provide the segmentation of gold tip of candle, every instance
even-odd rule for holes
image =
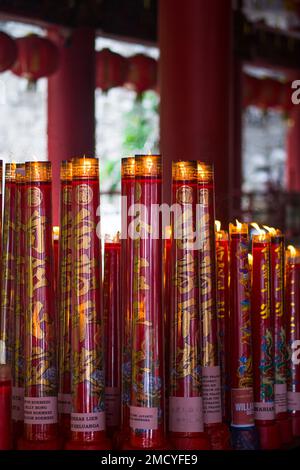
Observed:
[[[10,163],[6,163],[5,166],[5,180],[8,181],[15,181],[16,163],[14,162]]]
[[[250,267],[252,267],[253,263],[253,256],[250,252],[248,255],[248,262]]]
[[[72,179],[99,178],[99,160],[94,157],[76,157],[72,159]]]
[[[217,241],[224,241],[228,240],[228,232],[224,230],[219,230],[221,231],[216,232],[215,236]]]
[[[172,176],[173,180],[181,181],[192,180],[197,180],[198,173],[198,169],[197,162],[195,161],[178,161],[176,162],[172,162]]]
[[[61,181],[72,181],[72,162],[69,160],[65,160],[61,162],[60,171],[60,177]]]
[[[248,235],[248,225],[247,223],[239,222],[236,218],[236,225],[232,223],[229,224],[229,230],[230,234],[244,234]]]
[[[51,162],[47,161],[33,161],[29,162],[26,162],[25,165],[26,180],[29,182],[51,182],[52,176],[52,171]]]
[[[135,159],[133,156],[130,156],[122,158],[121,163],[121,176],[124,178],[134,178],[135,174]]]
[[[24,183],[26,180],[25,163],[19,163],[16,165],[15,176],[16,183]]]
[[[162,166],[161,155],[135,155],[135,176],[153,176],[151,177],[158,176],[162,176]]]
[[[198,181],[203,182],[212,182],[214,178],[214,170],[213,165],[205,163],[205,162],[198,161],[197,163],[198,175]]]

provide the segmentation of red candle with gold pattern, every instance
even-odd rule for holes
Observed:
[[[71,367],[70,363],[71,347],[71,314],[72,292],[72,163],[69,161],[62,161],[60,171],[61,188],[60,201],[60,232],[59,255],[57,254],[59,261],[57,273],[58,315],[59,346],[58,355],[58,413],[60,430],[65,440],[70,436],[70,416],[72,403],[71,390]]]
[[[252,295],[251,299],[252,311],[253,341],[253,360],[254,382],[254,403],[255,423],[259,432],[260,446],[263,449],[276,449],[280,447],[279,430],[275,420],[275,403],[274,386],[275,382],[274,359],[274,335],[273,320],[271,316],[270,273],[270,236],[256,227],[260,231],[259,235],[253,235],[252,244],[253,265],[252,270]]]
[[[163,448],[165,435],[164,422],[164,388],[163,307],[162,288],[163,284],[162,271],[162,258],[163,252],[161,226],[154,207],[162,202],[161,156],[135,156],[135,205],[136,217],[135,224],[129,228],[129,236],[134,237],[134,271],[132,337],[132,372],[130,418],[130,447],[138,449],[156,449]]]
[[[198,275],[199,239],[197,235],[196,217],[197,195],[198,188],[197,181],[197,162],[191,161],[173,163],[172,203],[178,207],[172,217],[171,260],[171,309],[169,323],[171,333],[170,344],[169,379],[169,429],[171,444],[177,449],[183,450],[196,449],[210,449],[208,436],[204,433],[201,370],[201,322],[199,312],[199,290]]]
[[[106,415],[106,423],[107,433],[111,438],[115,431],[119,430],[120,420],[120,398],[121,382],[120,375],[121,369],[120,360],[121,356],[120,341],[120,323],[121,319],[120,314],[121,307],[120,276],[120,264],[121,244],[119,240],[119,233],[113,238],[106,237],[104,249],[104,308],[105,330],[105,393]]]
[[[58,449],[59,445],[57,423],[57,379],[55,347],[56,343],[55,332],[55,310],[52,229],[51,178],[51,162],[27,162],[25,191],[26,203],[25,212],[26,234],[25,267],[26,304],[25,327],[25,373],[24,408],[24,434],[19,443],[19,449],[39,449],[43,450]]]
[[[300,368],[299,359],[300,323],[300,249],[289,245],[286,255],[286,301],[287,323],[287,343],[289,352],[288,375],[288,410],[292,418],[293,435],[300,438]]]
[[[71,341],[72,408],[71,417],[71,436],[65,447],[70,450],[79,449],[110,449],[105,433],[105,410],[104,395],[105,391],[104,372],[103,324],[101,298],[101,244],[98,236],[97,213],[100,201],[99,192],[99,176],[98,159],[92,158],[73,158],[72,163],[72,220],[73,226],[72,257],[72,296]]]
[[[229,369],[229,348],[230,344],[229,329],[230,312],[229,311],[229,253],[228,232],[220,229],[219,225],[219,221],[216,221],[216,256],[217,278],[217,316],[218,332],[219,348],[221,371],[222,408],[223,414],[223,421],[229,423],[230,421],[230,393],[229,378],[230,374]]]
[[[13,249],[15,232],[15,177],[16,163],[8,163],[5,167],[5,194],[4,207],[3,230],[2,246],[1,269],[1,299],[0,322],[0,363],[7,363],[11,365],[12,361],[12,344],[13,340],[12,335],[13,320],[15,305],[15,262]]]
[[[257,436],[254,430],[254,410],[253,377],[252,335],[251,314],[251,274],[249,264],[249,242],[248,225],[237,221],[235,225],[231,223],[229,227],[230,235],[230,330],[231,334],[230,353],[230,374],[231,396],[231,418],[233,445],[236,450],[253,450],[257,448]]]
[[[288,355],[286,337],[286,330],[285,293],[284,279],[285,273],[285,247],[284,236],[277,230],[266,227],[269,231],[271,236],[270,254],[271,266],[271,314],[274,324],[274,351],[275,383],[274,387],[275,403],[275,411],[276,419],[278,423],[281,440],[283,444],[287,444],[291,443],[293,439],[292,430],[292,422],[288,415],[287,406],[287,363]]]
[[[166,332],[170,331],[170,314],[171,292],[171,226],[167,225],[165,228],[164,253],[163,258],[163,288],[164,310],[164,331]],[[164,339],[165,361],[165,369],[166,373],[165,380],[165,414],[166,430],[168,434],[169,412],[169,373],[168,375],[169,367],[170,351],[169,338],[166,334]]]
[[[128,234],[128,229],[134,217],[129,214],[129,209],[134,203],[135,181],[135,161],[134,157],[124,157],[121,162],[121,191],[122,197],[121,220],[121,322],[121,427],[119,435],[116,438],[116,447],[122,447],[123,441],[129,440],[130,430],[129,422],[130,420],[130,404],[131,382],[131,360],[132,328],[133,306],[133,250],[134,240]]]
[[[25,164],[17,164],[15,176],[15,228],[14,247],[15,269],[15,314],[13,317],[13,323],[12,327],[13,331],[12,370],[12,409],[13,431],[13,439],[16,445],[23,432],[24,410],[24,368],[25,364],[24,359],[25,331],[25,312],[26,308],[25,299],[26,295],[25,282],[25,217],[26,205]]]
[[[229,437],[229,432],[227,426],[222,423],[221,382],[221,374],[218,347],[217,302],[217,287],[215,241],[215,216],[214,193],[214,179],[212,166],[198,161],[198,214],[200,226],[201,242],[199,261],[199,274],[200,278],[199,291],[202,326],[202,369],[203,391],[204,419],[205,430],[209,435],[211,442],[212,450],[219,450],[230,448]]]
[[[59,257],[59,245],[60,231],[60,227],[58,226],[54,226],[53,229],[53,241],[54,259],[54,263],[55,281],[55,285],[57,288],[58,282],[58,277]]]

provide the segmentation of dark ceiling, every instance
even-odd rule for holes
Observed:
[[[158,0],[0,0],[0,19],[12,19],[45,25],[60,25],[68,27],[85,26],[90,26],[95,28],[99,34],[111,36],[143,43],[144,42],[157,43],[157,35]],[[242,60],[252,63],[257,62],[267,65],[299,70],[300,44],[300,32],[284,30],[270,26],[267,21],[271,12],[267,11],[263,17],[255,17],[256,11],[251,2],[247,0],[237,0],[234,15],[234,44],[235,52]],[[249,4],[253,6],[246,11],[244,7]],[[285,10],[278,11],[279,15],[285,14]],[[183,8],[189,7],[183,0]]]
[[[118,35],[141,40],[154,42],[157,38],[157,0],[0,0],[0,16],[4,14],[6,17],[19,18],[61,25],[72,27],[79,26],[91,26],[96,28],[100,32],[110,35]]]

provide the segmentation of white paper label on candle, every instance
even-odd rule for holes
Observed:
[[[90,413],[71,413],[71,432],[97,432],[105,430],[105,412],[92,412]]]
[[[106,417],[106,422],[107,426],[118,426],[120,423],[120,389],[117,387],[106,387],[105,390]]]
[[[5,361],[6,351],[5,342],[2,340],[0,340],[0,364],[5,364],[6,360]]]
[[[130,427],[135,430],[135,429],[148,430],[158,430],[158,408],[154,407],[144,407],[130,406]]]
[[[255,420],[274,420],[275,418],[275,406],[274,402],[255,402],[254,405]]]
[[[287,385],[285,384],[275,384],[274,390],[275,396],[275,410],[276,414],[283,413],[287,412]]]
[[[253,389],[249,387],[245,388],[231,388],[231,411],[232,421],[231,425],[235,427],[246,427],[253,426],[254,422],[254,414],[253,393]]]
[[[291,411],[300,411],[300,392],[288,392],[288,410]]]
[[[65,394],[59,393],[58,396],[58,413],[61,414],[70,414],[72,410],[72,395],[70,394]]]
[[[52,424],[57,423],[57,397],[24,397],[24,424]]]
[[[222,416],[221,393],[221,389],[220,366],[212,366],[210,367],[202,367],[202,383],[203,405],[204,424],[218,423],[222,423]]]
[[[22,387],[12,387],[12,419],[15,421],[23,421],[24,419],[24,388]]]
[[[169,428],[171,432],[190,432],[192,433],[203,432],[203,410],[202,397],[169,397]]]

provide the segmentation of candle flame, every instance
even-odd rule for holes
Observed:
[[[261,229],[257,223],[253,222],[252,224],[251,222],[251,226],[257,231],[259,235],[264,235],[265,233],[265,231]]]
[[[58,226],[53,226],[52,230],[53,232],[53,240],[58,240],[59,238],[60,231],[60,227]]]
[[[113,239],[114,243],[119,243],[120,241],[120,232],[118,231],[115,235]]]
[[[146,166],[149,171],[150,173],[153,166],[153,160],[151,156],[148,156],[146,159]]]
[[[250,267],[252,267],[253,263],[253,256],[250,252],[248,255],[248,262]]]
[[[172,227],[170,226],[166,226],[165,229],[165,239],[170,239],[171,237],[172,231]]]
[[[269,233],[273,236],[276,236],[277,232],[277,231],[274,227],[270,227],[266,225],[263,225],[263,228]]]
[[[242,223],[237,220],[239,219],[236,219],[236,227],[238,231],[239,229],[239,232],[242,228]]]
[[[221,222],[219,220],[215,220],[215,227],[217,232],[220,232],[221,228]]]
[[[296,249],[293,245],[289,245],[287,248],[287,249],[290,253],[290,256],[295,257],[296,255]]]

